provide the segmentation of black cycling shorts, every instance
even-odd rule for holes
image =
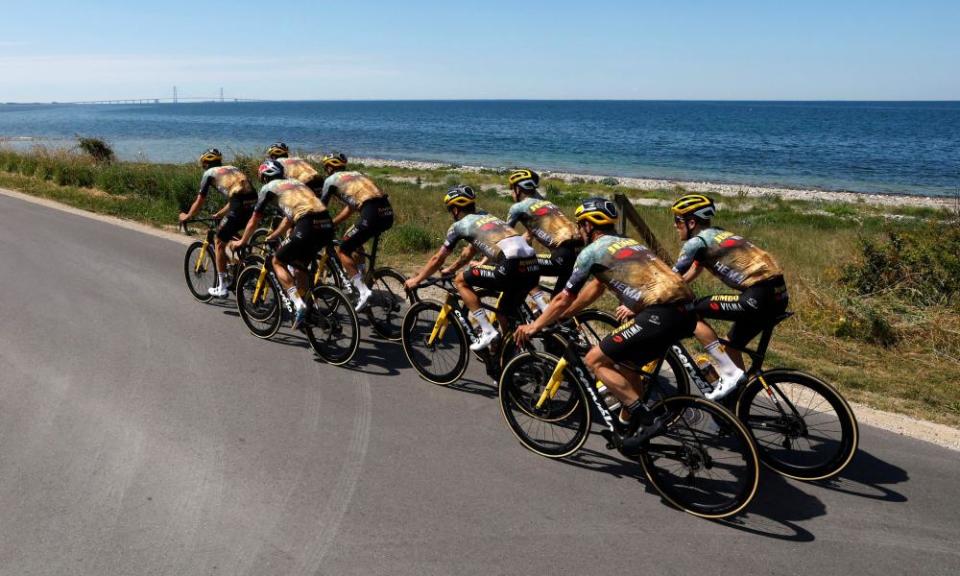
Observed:
[[[700,317],[734,321],[734,324],[728,336],[729,343],[735,348],[741,349],[774,321],[777,317],[786,311],[789,299],[786,286],[783,277],[778,277],[752,285],[739,294],[718,294],[698,299],[692,306]]]
[[[230,210],[225,217],[221,220],[215,237],[222,242],[228,242],[238,236],[245,228],[253,212],[252,206],[248,209]]]
[[[553,250],[549,256],[538,256],[538,262],[540,266],[540,273],[541,277],[556,277],[556,282],[551,296],[554,296],[564,289],[569,279],[572,274],[578,251],[582,246],[581,242],[575,241],[566,242]]]
[[[536,257],[525,258],[505,259],[495,266],[486,265],[470,266],[462,272],[465,283],[475,289],[480,288],[502,293],[499,303],[499,310],[513,317],[527,294],[538,285],[540,275],[538,262]]]
[[[357,220],[342,238],[341,250],[347,253],[352,253],[373,237],[390,229],[394,222],[394,213],[387,197],[380,197],[371,199],[363,203],[359,210],[359,216]]]
[[[288,242],[278,249],[275,256],[281,263],[303,269],[311,260],[315,258],[318,252],[332,241],[334,232],[334,227],[328,211],[317,213],[309,213],[301,217],[295,224]]]
[[[676,304],[658,305],[650,306],[640,311],[633,319],[622,325],[602,339],[599,345],[601,350],[606,356],[619,363],[628,361],[639,367],[665,355],[670,346],[680,340],[692,336],[698,317],[687,309],[686,302]]]

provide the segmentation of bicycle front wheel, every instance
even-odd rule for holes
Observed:
[[[589,434],[592,415],[583,390],[578,384],[574,375],[569,369],[564,369],[559,385],[552,393],[546,389],[559,359],[551,354],[524,352],[514,357],[504,368],[499,384],[498,393],[502,413],[507,424],[518,440],[529,450],[548,458],[562,458],[573,454],[583,446]]]
[[[820,480],[836,475],[852,460],[858,445],[858,426],[854,415],[845,399],[830,385],[808,374],[793,370],[777,369],[762,374],[768,391],[757,377],[745,386],[737,403],[737,415],[755,438],[761,460],[769,467],[782,475],[805,481]]]
[[[209,289],[218,285],[218,280],[214,252],[209,245],[203,250],[203,242],[198,241],[191,244],[187,249],[184,260],[184,271],[187,287],[195,299],[202,302],[209,302],[214,297],[209,294]]]
[[[356,314],[349,300],[337,289],[330,286],[319,286],[313,289],[313,299],[308,321],[304,325],[304,331],[311,346],[320,358],[332,365],[341,365],[350,361],[356,353],[359,345],[359,327]]]
[[[756,448],[749,433],[736,417],[718,404],[694,396],[675,396],[666,399],[651,410],[667,410],[670,415],[669,423],[662,432],[652,438],[640,456],[640,461],[651,484],[669,503],[691,514],[706,518],[723,518],[738,513],[746,507],[755,495],[759,480],[759,463]]]
[[[241,318],[252,334],[259,338],[268,339],[275,335],[280,327],[282,317],[279,296],[277,288],[268,276],[261,280],[262,263],[245,267],[237,277],[236,286],[237,307]]]
[[[403,319],[411,304],[407,297],[404,285],[406,278],[398,272],[389,268],[380,268],[373,271],[370,288],[373,292],[368,301],[367,314],[368,321],[376,334],[382,338],[393,341],[400,340]]]
[[[448,385],[460,379],[467,368],[468,360],[467,349],[468,341],[464,329],[452,315],[448,315],[447,320],[438,326],[438,319],[442,306],[438,301],[423,300],[412,305],[404,317],[401,330],[401,340],[405,354],[413,367],[426,380],[437,385]]]

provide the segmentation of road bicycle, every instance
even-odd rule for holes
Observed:
[[[742,511],[755,495],[759,481],[759,465],[756,447],[748,431],[734,415],[718,404],[697,396],[675,395],[663,398],[649,408],[652,414],[663,418],[664,424],[651,438],[628,451],[623,442],[629,438],[628,431],[604,400],[594,379],[582,359],[592,345],[581,332],[566,323],[544,329],[538,337],[559,338],[564,345],[560,355],[533,350],[521,352],[510,360],[503,370],[497,391],[503,417],[515,437],[528,449],[543,456],[556,459],[570,457],[583,447],[596,421],[609,448],[618,450],[626,456],[639,461],[650,484],[672,505],[691,514],[707,518],[724,518]]]
[[[369,255],[360,247],[354,254],[359,256],[358,261],[366,261],[369,265],[361,265],[363,281],[373,292],[369,299],[363,312],[376,334],[382,338],[393,341],[399,340],[402,320],[409,307],[416,299],[415,293],[407,294],[404,288],[406,277],[398,271],[389,267],[376,268],[376,260],[380,239],[380,234],[374,237]],[[316,269],[315,284],[329,284],[334,285],[344,292],[355,305],[359,297],[359,292],[350,280],[335,250],[341,243],[336,239],[333,244],[320,255],[320,261]]]
[[[189,245],[186,251],[184,261],[184,273],[187,286],[194,298],[202,302],[210,302],[214,297],[209,294],[209,289],[219,285],[219,276],[217,272],[213,247],[219,218],[207,217],[190,219],[180,223],[179,227],[185,234],[192,235],[189,224],[197,223],[204,224],[207,228],[203,240],[196,241]],[[235,252],[232,257],[228,257],[228,291],[235,291],[235,280],[243,268],[262,259],[262,254],[257,250],[248,246]],[[265,229],[258,229],[254,234],[254,240],[262,239],[270,232]]]
[[[315,285],[311,282],[304,299],[309,308],[306,320],[301,327],[312,348],[321,359],[333,365],[341,365],[350,361],[355,355],[359,345],[359,329],[358,320],[352,304],[340,290],[331,285]],[[293,303],[281,285],[273,268],[274,249],[267,244],[263,261],[245,267],[238,276],[236,284],[238,312],[251,333],[260,338],[267,339],[275,335],[279,329],[284,316],[290,317],[294,311]],[[315,271],[312,264],[308,271],[308,278],[313,279]]]
[[[417,292],[434,286],[446,293],[445,300],[419,299],[410,307],[403,319],[401,330],[401,339],[404,351],[411,364],[423,379],[438,385],[449,385],[459,380],[467,369],[469,362],[468,346],[480,339],[480,330],[468,320],[470,313],[460,298],[451,276],[441,276],[428,279],[417,287]],[[499,339],[487,348],[474,354],[484,364],[488,375],[495,380],[499,379],[500,370],[505,363],[517,350],[510,335],[517,324],[533,321],[533,315],[529,307],[521,303],[513,310],[500,310],[499,315],[507,324]],[[498,312],[500,293],[480,289],[477,293],[481,300],[481,306],[493,318]]]
[[[754,439],[762,462],[771,469],[785,476],[804,481],[823,480],[839,474],[849,463],[857,451],[859,439],[858,422],[848,403],[834,387],[810,374],[798,370],[779,368],[764,370],[763,366],[774,328],[793,314],[788,312],[776,317],[761,333],[756,349],[740,348],[751,360],[746,382],[740,389],[719,401],[744,423]],[[664,363],[670,367],[677,394],[706,393],[714,389],[697,360],[681,342],[676,342],[667,352]],[[595,324],[600,325],[610,319],[615,327],[617,323],[612,316],[596,318]],[[721,339],[723,346],[731,347],[728,341]]]

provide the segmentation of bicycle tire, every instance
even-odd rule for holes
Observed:
[[[213,249],[208,245],[206,249],[206,262],[202,263],[198,272],[197,267],[197,259],[203,248],[203,242],[197,240],[187,248],[184,259],[184,271],[187,287],[195,299],[201,302],[209,302],[214,298],[209,294],[208,289],[218,284],[218,278]]]
[[[696,396],[673,396],[656,405],[653,410],[667,410],[671,416],[665,429],[651,438],[638,457],[648,480],[667,502],[681,510],[699,517],[714,519],[729,517],[741,511],[751,502],[757,490],[760,466],[756,447],[746,427],[730,412],[718,404]],[[723,484],[727,477],[733,482],[730,486]]]
[[[547,353],[524,352],[512,358],[503,371],[498,386],[498,396],[502,415],[511,431],[524,447],[542,456],[554,459],[564,458],[578,451],[586,441],[590,431],[592,420],[592,412],[582,385],[569,368],[564,370],[564,377],[554,398],[547,398],[540,407],[535,407],[559,360],[557,356]]]
[[[382,338],[391,341],[400,340],[403,320],[408,309],[416,300],[411,301],[407,296],[404,287],[405,277],[396,270],[387,267],[374,270],[371,277],[372,282],[370,287],[373,292],[368,301],[366,312],[367,319],[375,333]]]
[[[318,286],[312,291],[313,297],[308,322],[304,323],[303,329],[311,346],[318,356],[329,364],[337,366],[342,365],[353,359],[359,346],[359,325],[356,313],[351,303],[341,291],[331,286]]]
[[[763,463],[781,475],[804,481],[822,480],[836,475],[849,464],[856,452],[859,440],[858,424],[849,404],[832,386],[813,376],[796,370],[776,369],[763,373],[764,380],[782,403],[794,408],[792,416],[775,409],[758,378],[751,380],[742,390],[736,404],[737,415],[753,436]],[[834,425],[840,435],[839,439],[830,440],[820,436],[811,437],[810,431],[822,434],[831,430]],[[801,453],[795,448],[804,443],[811,449]],[[806,399],[806,410],[796,404]],[[819,409],[825,405],[829,406],[831,412]]]
[[[263,265],[251,265],[244,268],[237,277],[236,286],[237,308],[242,320],[252,334],[259,338],[268,339],[275,335],[280,328],[282,317],[278,290],[271,278],[267,277],[261,301],[255,303],[251,300]]]
[[[410,363],[422,378],[436,385],[448,385],[460,379],[466,370],[468,363],[468,339],[463,328],[455,318],[450,318],[448,325],[442,336],[437,337],[432,344],[427,344],[438,314],[442,307],[441,303],[431,300],[423,300],[411,306],[404,317],[401,330],[401,340],[405,355]],[[444,361],[444,366],[450,366],[437,370],[434,365],[440,351],[446,352],[443,358],[456,358],[451,362]]]

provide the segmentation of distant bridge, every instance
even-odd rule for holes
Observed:
[[[94,105],[138,104],[149,104],[193,102],[228,103],[237,102],[263,102],[267,100],[259,99],[234,98],[212,97],[180,97],[174,98],[168,97],[166,98],[131,98],[81,101],[63,102],[55,101],[51,104]]]

